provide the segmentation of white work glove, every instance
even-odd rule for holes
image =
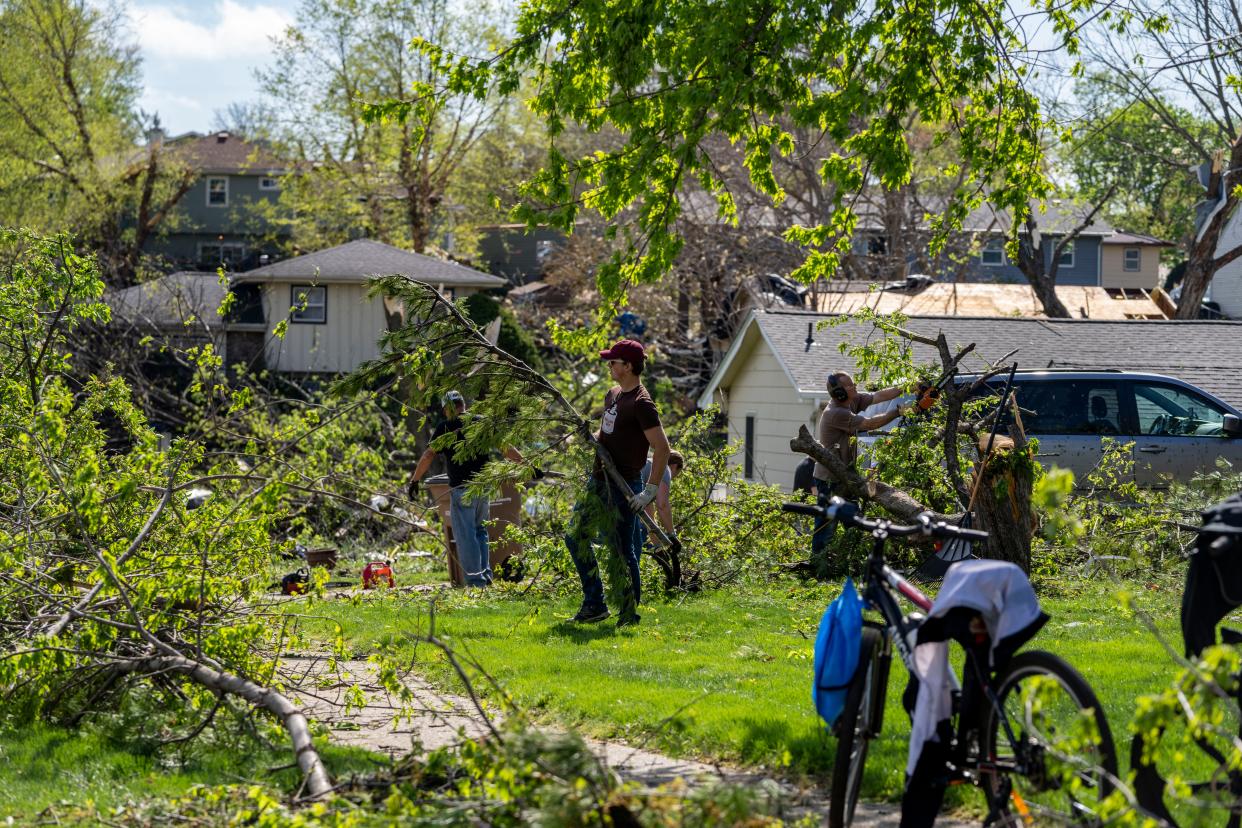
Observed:
[[[641,493],[636,494],[629,500],[632,509],[636,512],[643,509],[648,505],[656,498],[658,491],[658,487],[656,484],[646,483]]]

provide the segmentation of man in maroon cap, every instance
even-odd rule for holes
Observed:
[[[565,541],[583,585],[584,601],[573,621],[584,623],[603,621],[610,614],[604,600],[603,587],[592,545],[598,539],[611,547],[629,575],[618,572],[623,595],[618,628],[639,623],[637,608],[641,596],[637,513],[655,499],[671,451],[653,400],[640,381],[645,361],[645,350],[639,342],[624,338],[599,355],[609,363],[610,374],[617,385],[607,392],[601,425],[596,436],[626,481],[629,490],[624,490],[607,478],[598,460],[586,490],[577,502]],[[650,448],[652,455],[650,472],[646,481],[640,477]]]

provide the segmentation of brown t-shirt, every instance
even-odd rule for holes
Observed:
[[[856,434],[865,418],[858,413],[873,404],[874,395],[869,393],[858,393],[855,400],[845,405],[830,404],[821,414],[817,426],[817,440],[830,451],[836,451],[846,464],[852,466],[856,461],[857,453]],[[831,478],[826,467],[817,462],[814,469],[814,478],[828,482]]]
[[[611,389],[606,395],[602,420],[599,432],[601,442],[626,481],[638,478],[646,462],[649,446],[644,431],[661,425],[656,406],[646,389],[641,384],[628,392],[622,392],[619,386]]]

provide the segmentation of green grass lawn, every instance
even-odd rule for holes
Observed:
[[[714,759],[820,779],[831,764],[835,745],[816,718],[809,700],[812,643],[820,613],[838,588],[771,580],[644,606],[642,626],[618,632],[611,622],[585,628],[566,622],[577,601],[521,597],[519,588],[508,584],[487,593],[450,591],[436,605],[437,633],[487,669],[521,707],[541,720],[575,726],[592,735],[645,745],[674,755]],[[149,741],[116,742],[102,727],[71,731],[36,725],[0,727],[0,822],[11,814],[19,825],[52,805],[63,814],[85,806],[107,810],[144,797],[179,795],[192,785],[258,781],[289,792],[297,785],[296,771],[278,769],[291,761],[284,742],[270,749],[217,743],[182,753],[153,750]],[[1160,647],[1113,599],[1115,587],[1103,581],[1076,581],[1043,590],[1044,605],[1054,618],[1032,645],[1063,654],[1087,676],[1104,700],[1124,764],[1128,741],[1126,727],[1135,696],[1158,689],[1176,669]],[[352,653],[364,656],[384,647],[412,658],[421,672],[446,689],[462,689],[440,651],[411,641],[428,627],[427,598],[368,594],[357,601],[286,604],[287,612],[309,612],[302,625],[311,638],[329,639],[337,622]],[[896,799],[902,786],[908,724],[899,702],[906,674],[894,667],[885,728],[868,761],[865,797]],[[1179,585],[1128,584],[1175,643]],[[378,758],[362,751],[323,746],[325,759],[335,776],[373,767]],[[480,681],[477,685],[494,704],[500,699]]]
[[[30,824],[48,807],[61,817],[95,809],[104,814],[127,803],[155,797],[176,797],[196,784],[226,784],[258,782],[290,794],[301,784],[299,771],[287,767],[294,757],[286,742],[267,749],[248,739],[231,743],[197,744],[187,752],[154,749],[150,743],[115,741],[99,729],[83,728],[72,730],[29,723],[20,727],[0,728],[0,825],[11,816],[14,824]],[[323,760],[334,776],[374,769],[383,758],[359,749],[330,746],[316,739]],[[57,818],[50,813],[45,824],[55,824]]]
[[[618,631],[611,622],[585,627],[566,622],[577,606],[574,599],[521,598],[512,586],[485,594],[455,592],[438,604],[437,634],[477,661],[501,684],[519,706],[542,719],[580,728],[591,735],[645,745],[678,756],[701,757],[819,777],[831,766],[835,744],[816,719],[809,697],[812,646],[819,615],[839,587],[803,585],[793,581],[769,581],[644,606],[641,627]],[[1127,724],[1137,695],[1157,690],[1176,670],[1162,648],[1113,598],[1117,587],[1104,580],[1047,584],[1041,599],[1053,619],[1030,646],[1057,652],[1084,673],[1104,702],[1123,760],[1128,750]],[[357,604],[319,603],[303,628],[313,637],[330,638],[332,621],[339,623],[348,646],[359,656],[387,647],[414,659],[423,673],[446,689],[462,689],[438,649],[412,643],[409,636],[427,630],[427,601],[369,597]],[[899,703],[907,676],[898,663],[892,672],[884,732],[868,762],[864,796],[895,799],[902,788],[909,723]],[[1180,584],[1126,584],[1175,644]]]

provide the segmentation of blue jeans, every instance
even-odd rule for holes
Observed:
[[[489,499],[485,496],[471,498],[467,495],[465,485],[450,489],[450,517],[460,565],[464,572],[466,586],[486,586],[494,579],[490,565],[487,528],[485,524],[489,518]]]
[[[836,522],[817,516],[814,523],[810,560],[813,565],[826,560],[828,547],[835,534],[836,528]],[[832,483],[815,478],[814,483],[817,497],[816,501],[819,506],[824,507],[828,506],[832,492]]]
[[[584,597],[583,606],[592,609],[603,608],[605,604],[602,581],[599,574],[598,562],[592,548],[595,542],[610,546],[624,562],[628,573],[627,583],[622,584],[622,616],[635,613],[641,597],[641,581],[639,569],[638,520],[628,503],[628,495],[642,492],[643,484],[640,479],[627,481],[630,492],[591,477],[584,493],[575,504],[565,542],[581,581]]]

